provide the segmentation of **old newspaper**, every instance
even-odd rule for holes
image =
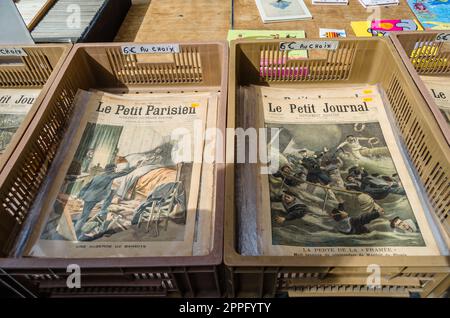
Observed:
[[[41,90],[39,89],[0,89],[0,156],[1,156],[12,139],[14,135],[19,128],[22,122],[33,105]]]
[[[420,76],[425,83],[432,97],[442,113],[448,124],[450,124],[450,78],[448,77]]]
[[[192,255],[196,214],[201,173],[203,146],[203,134],[205,129],[208,101],[206,97],[181,96],[139,99],[96,92],[89,98],[84,115],[58,174],[55,179],[47,201],[42,208],[43,214],[48,216],[39,233],[39,239],[28,255],[46,257],[175,256]]]
[[[260,249],[264,255],[359,255],[438,255],[439,251],[425,216],[425,208],[408,169],[406,161],[400,150],[376,85],[359,88],[293,90],[270,88],[255,88],[256,101],[262,109],[260,117],[256,119],[260,126],[275,130],[267,140],[268,156],[279,165],[268,174],[258,174],[262,194],[258,209],[260,241]],[[277,134],[281,137],[275,142]]]

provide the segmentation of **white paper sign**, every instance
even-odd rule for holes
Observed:
[[[180,45],[178,44],[144,44],[140,45],[128,45],[122,46],[122,53],[126,55],[135,54],[154,54],[175,53],[179,53],[180,51]]]
[[[324,49],[327,50],[335,50],[338,48],[339,42],[337,41],[296,41],[294,42],[281,42],[279,48],[281,51],[298,50]]]
[[[436,40],[436,41],[441,42],[450,42],[450,32],[443,32],[438,34],[437,33]]]
[[[23,50],[25,49],[19,48],[10,47],[8,48],[0,48],[0,57],[3,56],[27,56],[27,53]]]

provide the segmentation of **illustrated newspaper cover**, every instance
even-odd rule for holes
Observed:
[[[425,83],[432,97],[447,121],[448,124],[450,124],[450,78],[446,77],[441,77],[421,76],[421,78]]]
[[[280,137],[277,144],[267,137],[267,149],[270,159],[278,162],[278,166],[269,173],[260,175],[262,197],[259,210],[260,240],[261,249],[264,255],[359,255],[438,255],[439,251],[428,224],[420,196],[400,151],[376,86],[357,88],[340,88],[298,90],[262,88],[257,97],[263,110],[259,123],[267,128],[276,128]]]
[[[202,160],[203,144],[201,140],[193,140],[195,136],[202,136],[205,126],[208,101],[205,97],[172,97],[141,100],[124,97],[84,92],[91,95],[87,104],[85,113],[70,145],[60,170],[42,207],[42,213],[48,216],[39,233],[39,238],[28,255],[34,256],[55,257],[162,256],[187,256],[192,254]]]
[[[33,105],[40,92],[40,89],[0,89],[0,157],[12,139],[22,122]]]

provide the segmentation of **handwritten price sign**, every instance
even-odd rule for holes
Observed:
[[[179,53],[180,51],[180,45],[178,44],[151,44],[147,45],[130,45],[122,46],[122,53],[126,55],[135,54],[154,54],[175,53]]]
[[[437,33],[436,40],[436,41],[441,42],[450,42],[450,32],[443,32],[438,34]]]
[[[338,48],[339,42],[337,41],[297,41],[293,42],[281,42],[279,47],[280,51],[299,50],[318,50],[322,49],[327,50],[335,50]]]

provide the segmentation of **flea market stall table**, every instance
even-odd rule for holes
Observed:
[[[351,21],[361,21],[379,19],[415,19],[415,17],[405,1],[401,1],[398,6],[385,7],[374,9],[366,9],[356,0],[349,0],[349,5],[345,6],[333,5],[312,5],[310,0],[306,0],[305,3],[313,16],[312,20],[295,21],[271,23],[264,24],[261,19],[254,0],[235,0],[234,5],[234,18],[233,29],[256,29],[279,30],[305,30],[307,38],[315,38],[319,37],[319,28],[328,28],[345,29],[347,36],[355,36],[351,26]]]

